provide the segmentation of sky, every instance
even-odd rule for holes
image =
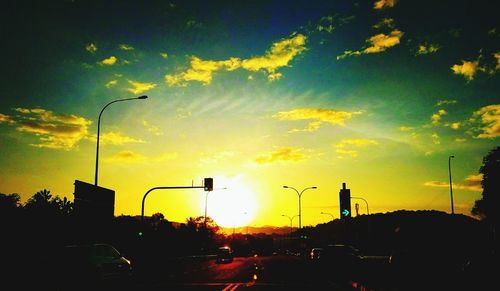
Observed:
[[[115,191],[115,215],[140,215],[142,198],[149,189],[160,186],[201,186],[205,177],[214,177],[214,192],[206,193],[202,189],[154,190],[145,201],[145,216],[161,211],[167,220],[184,222],[188,217],[204,215],[204,208],[221,226],[286,226],[297,213],[300,195],[303,226],[312,226],[340,217],[339,192],[343,182],[351,191],[353,213],[358,203],[358,214],[371,214],[402,210],[435,210],[451,212],[449,168],[451,164],[454,212],[469,215],[475,200],[481,198],[480,169],[483,157],[500,143],[500,22],[494,1],[412,1],[398,0],[342,1],[56,1],[8,1],[1,9],[2,45],[0,116],[0,194],[20,193],[22,203],[43,188],[73,200],[74,180],[95,183],[96,141],[99,112],[111,101],[147,95],[147,99],[135,99],[111,104],[101,115],[98,185]]]

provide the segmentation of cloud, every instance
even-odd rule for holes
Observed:
[[[353,51],[347,50],[341,55],[337,56],[337,60],[343,59],[349,56],[358,56],[362,54],[366,54],[377,53],[383,52],[389,48],[395,46],[399,44],[401,37],[405,34],[401,31],[396,29],[391,32],[391,33],[387,35],[382,33],[373,36],[366,40],[370,45],[361,51]]]
[[[134,47],[131,46],[127,44],[120,44],[119,47],[119,49],[126,51],[129,51],[134,50]]]
[[[289,62],[306,49],[305,45],[307,37],[301,34],[297,34],[291,38],[283,39],[273,44],[270,50],[266,52],[264,56],[250,58],[242,61],[242,67],[247,70],[254,71],[264,70],[271,74],[275,73],[276,69],[281,67],[288,66]]]
[[[108,88],[110,88],[116,86],[118,82],[118,80],[112,80],[108,82],[108,84],[107,82],[105,86]]]
[[[437,133],[433,133],[431,136],[432,141],[435,145],[439,145],[441,143],[440,138],[440,137]]]
[[[106,65],[110,66],[115,64],[117,62],[117,58],[114,56],[109,56],[111,57],[102,60],[101,63],[102,65]]]
[[[447,111],[443,110],[445,109],[440,109],[437,113],[433,114],[430,119],[431,119],[431,123],[434,125],[437,125],[441,119],[441,117],[447,114]]]
[[[374,25],[373,26],[374,29],[380,29],[384,28],[393,29],[394,27],[394,19],[390,18],[383,18],[380,22]]]
[[[164,134],[162,130],[158,127],[153,125],[150,125],[147,121],[143,120],[143,124],[146,128],[148,131],[157,136],[160,136]]]
[[[439,100],[436,104],[436,106],[449,105],[455,104],[458,102],[455,100]]]
[[[176,75],[166,75],[165,80],[169,86],[185,86],[190,81],[197,81],[202,83],[205,85],[209,85],[211,82],[213,73],[220,70],[231,71],[235,70],[241,66],[241,62],[239,58],[231,58],[227,60],[217,61],[207,60],[203,60],[197,57],[193,56],[190,61],[191,67],[186,71]]]
[[[414,127],[400,126],[399,129],[400,131],[407,132],[413,131],[415,129]]]
[[[239,153],[232,151],[221,151],[221,152],[213,154],[203,154],[201,158],[200,157],[200,162],[204,164],[211,164],[218,163],[218,162],[226,160],[233,157]]]
[[[132,88],[127,88],[126,90],[135,94],[139,94],[146,91],[150,90],[156,87],[158,85],[154,83],[144,83],[138,82],[131,80],[127,80],[129,84],[130,84],[134,87]]]
[[[176,114],[177,119],[182,119],[190,117],[192,115],[191,111],[189,111],[186,109],[180,107],[176,109],[177,115]]]
[[[462,124],[460,123],[462,122],[454,122],[446,125],[448,126],[452,129],[456,130],[460,129]]]
[[[172,160],[177,158],[177,153],[164,153],[156,157],[150,157],[127,150],[123,150],[108,158],[104,160],[107,162],[120,163],[135,163],[156,162],[160,162],[168,160]]]
[[[10,124],[15,122],[10,116],[0,113],[0,124],[3,123],[10,123]]]
[[[495,57],[497,62],[495,68],[496,70],[500,70],[500,52],[497,52],[492,55]]]
[[[289,111],[279,112],[272,117],[281,120],[290,120],[294,121],[299,120],[312,120],[309,124],[307,129],[303,130],[294,130],[297,131],[317,131],[321,127],[322,123],[328,123],[332,125],[338,125],[343,126],[345,122],[350,119],[353,115],[357,115],[362,113],[360,111],[354,112],[338,111],[333,109],[311,108],[299,108]]]
[[[425,43],[419,45],[416,55],[424,55],[431,54],[436,52],[441,48],[436,44],[429,44]]]
[[[204,85],[210,85],[214,73],[221,70],[226,71],[233,71],[240,68],[253,72],[264,71],[268,73],[268,81],[274,81],[282,78],[282,73],[275,71],[279,68],[288,66],[290,62],[305,49],[306,35],[298,34],[289,38],[283,39],[271,45],[271,49],[262,56],[258,56],[242,60],[236,57],[232,57],[226,60],[215,61],[213,60],[204,60],[193,55],[190,60],[190,68],[183,72],[173,75],[167,74],[164,79],[169,86],[187,86],[187,82],[195,81],[200,82]]]
[[[287,147],[283,147],[274,151],[258,156],[255,161],[260,164],[271,163],[281,161],[297,161],[304,160],[307,156],[303,153],[303,149]]]
[[[460,183],[452,183],[452,188],[455,189],[466,190],[480,192],[483,190],[481,185],[482,179],[482,174],[477,174],[479,175],[469,175],[469,176],[465,178],[464,182]],[[429,181],[424,183],[425,186],[434,187],[450,188],[449,182],[437,181]]]
[[[391,8],[394,7],[397,1],[398,0],[376,0],[374,4],[374,9],[379,10],[387,8]]]
[[[59,114],[55,114],[51,111],[40,108],[17,108],[14,110],[21,114],[15,122],[17,125],[16,131],[32,133],[39,138],[40,143],[34,144],[30,144],[31,146],[58,149],[70,150],[83,138],[88,135],[88,127],[92,122],[82,117],[74,115]]]
[[[357,149],[379,144],[376,140],[363,138],[356,138],[352,139],[344,139],[334,145],[335,148],[339,158],[343,158],[347,156],[354,158],[358,156],[358,152]]]
[[[481,108],[473,113],[472,117],[468,121],[472,123],[478,124],[477,127],[472,129],[473,132],[480,132],[475,138],[494,138],[500,136],[500,104],[493,104]]]
[[[94,53],[97,51],[97,47],[94,43],[90,43],[85,46],[86,51],[87,51],[93,54]]]
[[[396,29],[392,31],[389,35],[384,34],[380,34],[373,36],[368,40],[372,45],[364,50],[364,53],[377,53],[385,51],[386,49],[394,46],[400,43],[400,40],[404,33]]]
[[[100,140],[100,145],[106,145],[110,144],[115,145],[120,145],[134,143],[145,143],[145,141],[131,137],[120,134],[122,133],[110,132],[106,132],[108,133],[100,134],[99,138]],[[97,136],[98,135],[94,134],[88,136],[87,139],[92,140],[90,141],[96,142]]]
[[[467,81],[471,81],[474,77],[478,70],[484,70],[483,68],[479,67],[479,61],[462,61],[462,65],[456,64],[451,67],[451,69],[454,74],[461,75],[465,77]]]

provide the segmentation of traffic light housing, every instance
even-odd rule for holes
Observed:
[[[213,178],[204,178],[204,190],[207,191],[213,191]]]
[[[350,189],[346,189],[346,184],[342,182],[343,187],[344,188],[340,189],[339,195],[340,207],[340,218],[342,219],[346,219],[351,217],[351,204],[350,199],[351,201]]]

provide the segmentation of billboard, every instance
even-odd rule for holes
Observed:
[[[75,185],[74,198],[74,214],[78,217],[95,220],[106,220],[114,217],[114,213],[115,191],[77,180],[75,180],[74,187]]]

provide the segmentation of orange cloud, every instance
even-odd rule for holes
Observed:
[[[398,0],[377,0],[379,1],[375,1],[374,5],[374,9],[379,10],[386,8],[390,8],[394,7],[397,1]]]
[[[167,74],[164,78],[168,86],[187,86],[187,82],[195,81],[200,82],[204,85],[208,85],[212,82],[213,74],[219,71],[233,71],[240,68],[253,72],[261,71],[262,70],[268,72],[268,81],[274,81],[280,79],[283,75],[276,69],[286,66],[299,54],[305,50],[306,35],[298,34],[297,35],[284,39],[272,44],[272,48],[262,56],[258,56],[242,60],[236,57],[232,57],[226,60],[215,61],[213,60],[203,60],[197,56],[192,56],[190,62],[190,68],[185,71],[175,75]]]
[[[343,54],[337,56],[337,60],[343,59],[349,56],[358,56],[362,54],[366,54],[377,53],[383,52],[389,48],[398,45],[400,42],[400,40],[404,34],[402,31],[395,29],[391,33],[387,35],[382,33],[373,36],[366,40],[370,45],[363,50],[357,51],[346,50]]]
[[[481,132],[475,137],[480,138],[494,138],[500,136],[500,104],[494,104],[483,107],[478,110],[474,112],[472,118],[468,121],[475,123],[479,123],[478,127],[472,130]]]
[[[281,161],[298,161],[303,160],[307,157],[303,152],[303,150],[298,148],[284,147],[268,153],[262,155],[256,158],[256,162],[260,164],[271,163]]]
[[[77,115],[55,114],[51,111],[40,108],[35,108],[31,109],[25,108],[16,108],[15,110],[21,114],[16,121],[18,131],[31,133],[39,137],[40,143],[35,144],[31,144],[32,146],[67,150],[71,149],[82,139],[88,135],[88,127],[93,122]]]
[[[483,190],[481,185],[482,179],[483,178],[482,174],[477,174],[479,175],[469,175],[469,176],[465,178],[464,182],[460,183],[452,183],[452,188],[455,189],[466,190],[480,192]],[[423,183],[425,186],[434,187],[450,188],[449,182],[437,181],[431,181]]]
[[[317,131],[321,127],[322,123],[328,123],[332,125],[338,125],[343,126],[346,121],[352,118],[353,115],[357,115],[362,113],[360,111],[354,112],[338,111],[333,109],[311,108],[299,108],[289,111],[279,112],[272,117],[281,120],[312,120],[309,124],[307,129],[301,130],[296,129],[291,131]]]

